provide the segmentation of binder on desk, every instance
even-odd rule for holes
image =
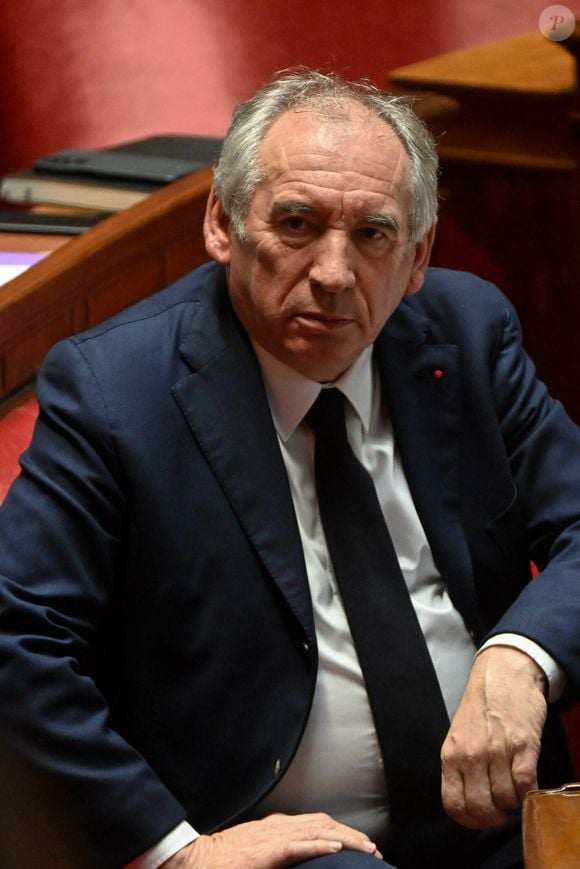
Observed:
[[[166,184],[210,164],[216,159],[221,143],[220,139],[182,135],[148,137],[110,148],[93,151],[74,149],[54,153],[38,159],[32,168],[8,173],[0,183],[0,197],[12,202],[57,204],[76,207],[117,211],[134,205]]]
[[[38,203],[68,205],[73,207],[117,211],[127,208],[139,202],[160,188],[161,184],[133,183],[122,181],[108,181],[104,183],[102,179],[69,175],[61,176],[31,169],[12,172],[3,177],[0,183],[0,196],[9,202],[24,203]]]
[[[82,233],[111,214],[113,212],[103,211],[97,211],[91,215],[83,211],[77,212],[72,208],[69,214],[21,210],[21,209],[6,210],[0,209],[0,232],[59,235],[76,235]]]

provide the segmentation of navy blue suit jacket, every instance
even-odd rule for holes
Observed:
[[[287,480],[256,359],[229,303],[223,269],[212,263],[105,324],[57,345],[49,354],[37,385],[41,412],[34,439],[0,515],[0,767],[6,848],[13,847],[21,810],[57,852],[66,843],[72,866],[117,867],[137,856],[186,816],[199,831],[232,824],[266,793],[291,760],[307,721],[317,669],[316,641],[304,562]],[[381,379],[413,497],[449,593],[477,640],[494,631],[522,632],[547,649],[566,670],[571,698],[580,686],[580,435],[559,404],[550,399],[521,348],[518,322],[507,300],[493,287],[465,274],[430,269],[422,292],[404,300],[375,343]],[[548,724],[548,779],[565,774]],[[544,572],[530,584],[530,557]]]

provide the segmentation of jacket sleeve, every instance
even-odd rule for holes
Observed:
[[[498,417],[515,485],[513,509],[519,511],[526,534],[531,557],[540,570],[540,575],[526,586],[513,604],[496,625],[492,633],[515,632],[531,638],[550,653],[563,668],[574,694],[580,690],[580,429],[570,420],[561,404],[549,396],[545,387],[536,377],[534,367],[522,348],[519,323],[511,305],[506,304],[503,327],[491,365],[491,383]]]
[[[22,471],[0,510],[0,797],[0,862],[2,866],[36,867],[41,853],[43,866],[120,867],[146,850],[182,820],[186,813],[140,755],[112,726],[110,711],[94,677],[92,650],[95,635],[107,612],[118,570],[121,536],[127,510],[127,491],[100,387],[76,343],[67,340],[51,351],[38,382],[37,393],[41,411],[31,446],[22,460]]]

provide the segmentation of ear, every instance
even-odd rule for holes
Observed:
[[[208,198],[204,221],[204,235],[206,251],[210,257],[222,265],[226,266],[230,264],[231,242],[230,238],[231,226],[230,221],[224,211],[220,200],[216,194],[215,187],[212,186]]]
[[[404,295],[411,295],[419,291],[423,285],[425,274],[429,261],[435,236],[435,225],[414,245],[412,255],[413,261],[408,285]]]

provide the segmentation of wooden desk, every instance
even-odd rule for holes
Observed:
[[[576,159],[576,143],[573,127],[568,118],[576,99],[576,64],[573,54],[560,44],[550,42],[537,32],[490,45],[454,52],[394,70],[389,77],[397,87],[407,90],[426,90],[456,100],[460,111],[445,121],[440,147],[441,159],[479,163],[567,171],[573,170]]]
[[[41,233],[30,233],[0,232],[0,251],[28,252],[33,253],[37,252],[54,251],[70,241],[74,238],[73,236],[57,235],[52,235]]]
[[[28,245],[27,250],[47,250],[49,244],[58,247],[48,257],[0,288],[0,401],[34,380],[45,354],[57,340],[101,321],[138,300],[159,290],[206,260],[202,231],[205,204],[212,178],[211,169],[205,169],[163,188],[140,203],[97,224],[82,235],[69,239],[53,236],[19,237],[11,236],[3,240]]]
[[[390,80],[399,90],[430,92],[430,100],[423,111],[421,99],[416,108],[430,121],[440,142],[442,202],[439,239],[434,252],[433,264],[470,269],[499,282],[515,304],[522,321],[526,346],[553,393],[563,400],[572,416],[580,423],[580,102],[577,67],[580,50],[580,28],[577,24],[575,35],[562,44],[550,42],[538,32],[494,44],[445,55],[392,71]],[[442,118],[432,117],[433,94],[455,101],[459,110]]]

